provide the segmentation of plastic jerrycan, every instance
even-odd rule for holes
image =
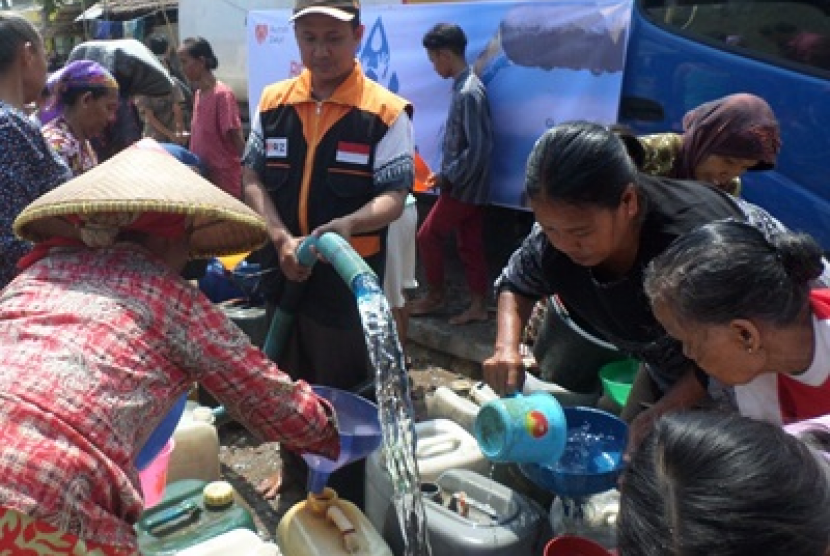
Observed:
[[[491,464],[482,453],[475,438],[460,425],[448,419],[433,419],[415,424],[415,434],[417,438],[415,457],[422,485],[436,481],[441,474],[450,469],[468,469],[486,476],[490,472]],[[378,449],[367,457],[365,489],[365,515],[377,530],[382,531],[388,514],[395,511],[393,504],[394,488],[386,467],[386,458],[382,449]]]
[[[345,554],[358,554],[362,556],[393,556],[391,549],[358,507],[348,501],[339,499],[335,491],[327,487],[319,495],[309,494],[307,500],[297,503],[283,516],[278,525],[276,533],[277,545],[285,556],[329,556]]]
[[[430,496],[424,498],[424,509],[430,545],[434,556],[538,556],[545,542],[551,537],[549,525],[543,508],[507,487],[473,471],[462,469],[451,469],[441,474],[435,483],[424,483],[421,487],[431,484]],[[383,528],[383,533],[395,555],[405,554],[405,546],[396,512],[391,510],[386,516]]]
[[[277,546],[271,542],[265,542],[255,533],[247,529],[234,529],[206,541],[190,547],[179,552],[177,556],[226,556],[230,555],[241,556],[282,556]]]
[[[240,528],[257,531],[250,512],[236,501],[234,488],[225,481],[206,482],[195,480],[184,480],[168,485],[163,500],[157,505],[145,511],[135,526],[140,551],[143,556],[172,556],[187,548],[204,542],[229,531]]]
[[[173,433],[176,448],[171,456],[168,468],[167,483],[171,484],[180,480],[193,479],[209,482],[218,480],[220,476],[220,467],[219,454],[220,444],[217,431],[214,423],[215,417],[211,408],[201,406],[189,401],[179,423]]]
[[[426,397],[427,412],[429,419],[448,419],[458,424],[473,436],[474,433],[474,424],[480,408],[478,404],[467,398],[461,396],[446,386],[439,386],[434,393]]]

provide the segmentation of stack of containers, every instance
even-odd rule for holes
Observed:
[[[425,516],[429,542],[434,555],[462,556],[540,556],[552,534],[543,508],[534,502],[520,495],[511,489],[475,472],[463,469],[452,469],[443,473],[436,481],[437,492],[428,498],[424,497]],[[388,520],[384,535],[395,556],[404,556],[405,545],[393,511],[392,519]]]
[[[464,391],[452,389],[442,386],[438,387],[433,394],[427,396],[426,402],[429,419],[447,418],[463,427],[470,435],[474,435],[474,423],[481,406],[500,397],[490,387],[483,382],[477,382]],[[515,463],[499,463],[493,464],[487,469],[486,474],[497,482],[502,484],[531,499],[545,508],[549,507],[554,498],[554,494],[539,487],[527,479]],[[535,389],[539,384],[548,385],[538,380],[525,382]],[[524,393],[530,393],[532,388],[528,387]]]
[[[417,438],[416,459],[422,483],[433,483],[445,471],[452,469],[467,469],[483,474],[489,474],[490,464],[482,454],[474,437],[458,424],[447,419],[434,419],[415,424],[415,433]],[[365,506],[366,516],[378,531],[383,532],[387,526],[387,517],[394,514],[393,502],[394,490],[387,473],[382,449],[378,449],[368,456],[366,466]]]

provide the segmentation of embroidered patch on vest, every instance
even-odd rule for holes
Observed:
[[[286,158],[288,155],[288,142],[287,138],[266,138],[266,158]]]
[[[367,144],[362,144],[340,141],[342,142],[338,142],[336,158],[337,162],[343,162],[353,164],[360,164],[364,165],[368,164],[371,146]]]

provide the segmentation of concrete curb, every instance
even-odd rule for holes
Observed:
[[[437,317],[411,317],[409,323],[408,340],[432,351],[439,352],[467,364],[461,366],[477,368],[476,375],[480,375],[480,367],[482,362],[492,355],[496,328],[495,318],[483,323],[473,323],[462,326],[452,326],[447,321],[448,317],[444,316]]]

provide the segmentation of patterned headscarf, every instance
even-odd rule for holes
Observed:
[[[118,83],[108,70],[96,62],[88,60],[78,60],[70,63],[60,70],[51,75],[47,81],[47,87],[51,92],[52,100],[45,110],[41,119],[44,124],[61,115],[65,108],[62,101],[62,97],[65,92],[72,90],[87,90],[108,89],[118,91]]]
[[[727,96],[704,104],[688,112],[683,119],[684,134],[680,154],[676,160],[671,177],[683,179],[694,179],[694,169],[711,154],[759,161],[749,170],[768,170],[774,167],[781,145],[780,133],[777,121],[769,105],[763,99],[750,94],[740,93]]]

